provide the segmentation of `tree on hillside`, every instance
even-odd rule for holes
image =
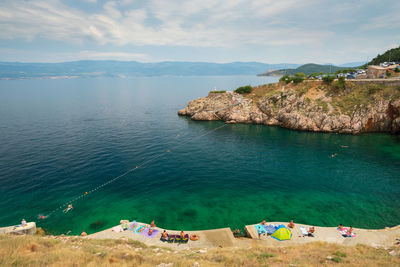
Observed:
[[[396,48],[394,48],[387,51],[383,54],[381,55],[379,54],[373,59],[367,64],[369,65],[379,65],[380,63],[387,62],[396,62],[400,61],[400,47]]]

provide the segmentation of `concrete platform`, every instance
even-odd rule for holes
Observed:
[[[115,239],[126,238],[139,241],[149,246],[155,246],[168,247],[176,249],[197,248],[226,247],[229,247],[235,245],[235,239],[232,232],[230,228],[226,228],[210,230],[198,231],[185,231],[185,234],[195,234],[199,236],[199,240],[195,241],[190,240],[185,244],[169,243],[160,241],[161,235],[164,230],[163,228],[156,227],[153,229],[160,230],[154,238],[151,238],[141,234],[135,233],[132,231],[128,230],[121,232],[115,232],[109,229],[89,235],[84,238],[103,239]],[[173,230],[169,230],[165,229],[169,233],[167,234],[179,235],[181,231]],[[139,225],[145,225],[147,224],[139,223]]]
[[[292,237],[291,240],[283,241],[279,241],[267,235],[263,235],[259,236],[253,224],[245,226],[246,235],[253,240],[260,240],[263,244],[275,246],[276,245],[281,246],[297,244],[303,244],[305,243],[319,241],[344,245],[352,245],[363,244],[377,247],[382,246],[389,246],[395,244],[396,238],[400,238],[400,225],[395,227],[376,230],[353,228],[353,233],[357,234],[355,237],[347,238],[343,237],[339,232],[336,227],[321,227],[315,226],[315,237],[303,237],[299,226],[304,226],[307,230],[310,225],[296,224],[295,225],[294,229],[290,229],[292,233]],[[269,222],[266,224],[272,224],[277,225],[282,224],[287,226],[289,222]]]
[[[36,234],[37,231],[36,224],[35,222],[29,222],[25,225],[27,226],[19,226],[19,225],[4,227],[0,228],[0,234],[13,234],[20,235],[27,234],[31,235]]]

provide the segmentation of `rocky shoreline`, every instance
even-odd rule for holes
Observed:
[[[370,132],[385,132],[395,134],[400,133],[400,98],[395,95],[380,97],[371,94],[371,100],[368,104],[362,103],[353,106],[351,110],[345,112],[333,105],[334,101],[334,96],[320,84],[312,83],[304,83],[300,94],[297,85],[286,85],[282,83],[276,83],[273,90],[267,87],[258,89],[262,94],[257,98],[255,94],[241,95],[233,92],[217,93],[210,92],[206,97],[196,99],[188,103],[187,107],[178,111],[178,115],[192,117],[190,119],[208,121],[217,120],[229,123],[243,123],[272,125],[297,130],[319,132],[341,133],[356,134]],[[351,97],[351,89],[347,89],[341,95]],[[310,90],[305,91],[303,86],[308,86]]]

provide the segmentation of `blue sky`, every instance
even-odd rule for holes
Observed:
[[[390,48],[400,46],[400,1],[386,0],[351,0],[347,1],[303,0],[152,0],[145,1],[133,0],[38,0],[32,1],[0,0],[0,61],[43,62],[56,62],[89,59],[135,60],[145,62],[168,61],[204,61],[215,62],[256,61],[268,63],[341,63],[357,61],[365,61]]]

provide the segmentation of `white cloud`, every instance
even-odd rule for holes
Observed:
[[[102,10],[90,13],[68,6],[59,1],[13,1],[7,0],[0,3],[0,25],[3,30],[0,33],[0,39],[12,39],[21,38],[31,41],[37,39],[45,39],[76,43],[95,42],[101,45],[111,44],[120,46],[130,44],[135,45],[217,47],[228,47],[252,44],[265,45],[293,45],[319,42],[322,37],[328,37],[331,33],[318,30],[295,28],[288,28],[281,26],[270,27],[292,6],[298,4],[298,0],[289,0],[283,3],[273,0],[257,0],[247,1],[243,0],[219,1],[212,0],[172,1],[158,1],[154,0],[139,8],[129,8],[125,0],[122,7],[119,1],[109,1],[104,4]]]
[[[144,61],[148,59],[147,55],[143,54],[136,53],[118,52],[108,52],[90,51],[86,50],[84,51],[80,51],[76,57],[75,60],[80,59],[84,59],[103,60],[107,60],[111,59],[115,60],[128,61],[137,60]]]

